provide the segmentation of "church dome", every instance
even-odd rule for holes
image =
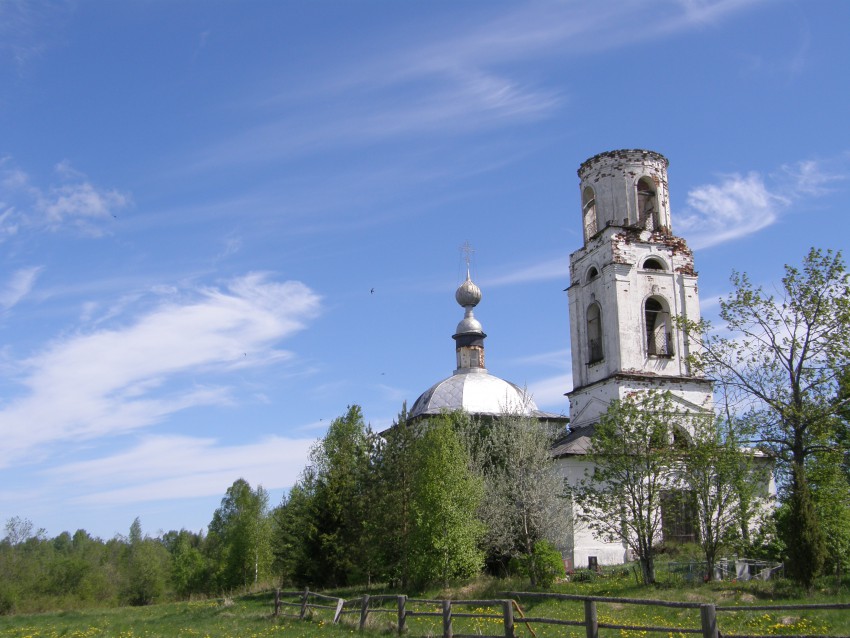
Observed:
[[[458,325],[453,338],[456,343],[457,368],[451,376],[433,385],[416,400],[409,414],[410,418],[414,418],[460,410],[472,414],[495,416],[508,413],[534,416],[541,414],[530,395],[516,385],[490,374],[484,364],[484,341],[486,335],[481,324],[473,315],[473,309],[480,301],[482,296],[479,287],[471,281],[468,268],[466,280],[459,286],[455,294],[456,302],[464,308],[464,317]]]
[[[498,416],[507,413],[527,415],[535,415],[538,411],[530,395],[517,386],[480,369],[461,370],[432,386],[417,399],[409,414],[410,418],[432,415],[459,410],[469,413]]]
[[[456,291],[455,296],[457,303],[463,307],[470,306],[475,306],[481,301],[481,292],[479,287],[470,280],[469,273],[467,273],[467,279],[460,285]]]

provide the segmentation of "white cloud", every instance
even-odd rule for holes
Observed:
[[[15,271],[4,289],[0,289],[0,309],[7,310],[19,303],[23,298],[27,296],[32,289],[38,276],[43,269],[42,267],[31,267]]]
[[[761,176],[755,173],[751,173],[746,176],[735,174],[727,176],[718,184],[704,185],[691,190],[688,195],[689,211],[680,217],[677,223],[679,232],[689,237],[689,243],[695,249],[714,245],[753,233],[775,223],[779,210],[787,201],[768,191]]]
[[[443,30],[438,38],[424,28],[420,39],[412,38],[401,47],[395,40],[375,49],[392,50],[394,54],[371,58],[358,57],[304,86],[288,82],[279,94],[269,96],[269,82],[245,93],[250,97],[236,106],[246,109],[246,128],[202,151],[185,166],[191,170],[208,170],[236,164],[258,162],[307,154],[326,149],[378,143],[401,137],[435,138],[496,130],[552,116],[568,101],[564,91],[546,88],[532,80],[522,80],[516,66],[532,64],[534,60],[552,59],[560,64],[587,55],[589,51],[619,49],[631,44],[698,28],[754,4],[759,0],[717,0],[685,3],[597,2],[592,4],[562,3],[519,5],[507,12],[484,10],[470,13],[465,25]],[[292,115],[298,102],[324,105],[303,118]],[[633,28],[638,19],[643,28]]]
[[[539,408],[568,413],[569,409],[569,404],[568,400],[564,395],[573,389],[572,374],[562,374],[537,381],[529,385],[527,389],[532,396]]]
[[[116,212],[127,206],[129,202],[128,196],[113,190],[103,190],[95,188],[91,183],[85,181],[77,183],[52,187],[44,193],[39,192],[36,201],[36,210],[42,214],[47,227],[51,230],[55,230],[69,223],[87,234],[98,235],[102,233],[101,229],[92,223],[93,220],[106,220],[114,216]]]
[[[567,257],[560,257],[520,268],[512,272],[483,281],[482,285],[492,287],[536,281],[559,279],[566,284],[569,280],[569,262]]]
[[[55,166],[55,172],[61,183],[42,187],[34,185],[30,176],[24,171],[14,165],[8,156],[0,159],[0,235],[15,235],[21,228],[59,230],[69,227],[88,235],[97,236],[104,234],[102,222],[109,221],[130,204],[130,196],[115,189],[102,189],[91,183],[84,174],[74,169],[66,159]]]
[[[821,196],[829,192],[829,184],[847,179],[847,174],[830,171],[820,161],[806,160],[793,165],[783,165],[777,173],[766,177],[756,172],[751,172],[746,175],[734,174],[723,176],[719,183],[698,186],[688,193],[687,208],[684,213],[679,215],[675,230],[686,236],[691,247],[696,249],[708,247],[750,235],[775,223],[791,206],[805,197]]]
[[[309,438],[294,439],[272,436],[256,442],[232,446],[220,446],[215,440],[172,435],[146,437],[135,447],[111,456],[89,461],[75,462],[48,470],[46,474],[66,484],[75,484],[80,495],[72,500],[78,504],[112,505],[189,498],[222,494],[238,476],[269,489],[287,488],[293,485],[309,458],[309,450],[316,440]]]
[[[204,376],[249,366],[263,365],[291,357],[290,353],[275,349],[275,343],[303,328],[305,321],[319,313],[319,297],[300,282],[273,282],[264,274],[255,273],[230,281],[224,289],[207,288],[191,292],[186,300],[164,303],[125,326],[79,334],[58,340],[22,364],[24,395],[7,401],[0,410],[0,435],[5,443],[0,454],[0,466],[7,465],[51,443],[83,440],[119,434],[156,423],[175,412],[194,406],[224,404],[232,400],[228,386],[203,384]],[[167,382],[169,390],[158,392]]]

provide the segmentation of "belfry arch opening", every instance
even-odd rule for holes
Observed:
[[[598,303],[593,303],[588,308],[586,313],[587,331],[588,365],[603,360],[602,333],[601,309]]]
[[[661,226],[657,192],[654,182],[649,177],[641,177],[637,183],[637,207],[639,224],[649,230],[659,230]]]
[[[585,283],[588,283],[595,279],[599,276],[599,271],[595,266],[591,266],[587,271],[585,279]]]
[[[587,241],[598,232],[598,220],[597,215],[595,193],[591,187],[587,187],[583,190],[582,197],[583,225],[584,229],[585,241]]]
[[[644,261],[642,268],[646,270],[650,270],[665,271],[667,266],[658,258],[650,257]]]
[[[668,357],[673,356],[670,315],[665,301],[659,297],[649,297],[644,304],[645,338],[646,353],[651,356]]]

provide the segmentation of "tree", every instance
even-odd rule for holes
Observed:
[[[768,458],[751,450],[741,448],[742,437],[735,421],[723,423],[716,420],[713,414],[695,414],[685,418],[690,425],[691,439],[687,447],[680,448],[680,460],[675,470],[675,479],[692,499],[699,528],[699,543],[707,564],[707,579],[713,579],[716,559],[724,544],[731,542],[741,528],[748,533],[754,510],[767,496],[765,489]]]
[[[281,504],[272,513],[273,527],[273,539],[274,569],[284,583],[291,582],[299,586],[309,585],[314,569],[310,553],[311,539],[316,539],[316,533],[314,516],[315,476],[314,468],[306,467],[297,482],[283,498]]]
[[[452,426],[449,414],[431,419],[416,440],[414,454],[415,472],[412,490],[411,511],[415,525],[411,538],[411,572],[415,584],[438,583],[446,585],[452,580],[470,578],[479,572],[483,564],[483,553],[478,546],[485,527],[475,516],[483,493],[483,480],[472,471],[469,455]]]
[[[218,584],[222,588],[246,587],[252,583],[256,583],[269,572],[271,561],[270,528],[268,517],[268,494],[260,485],[254,491],[248,482],[240,478],[232,484],[215,513],[209,527],[208,541],[216,563]]]
[[[311,505],[314,535],[309,540],[307,551],[311,562],[310,584],[340,586],[368,579],[359,561],[364,532],[364,513],[369,461],[369,435],[359,406],[351,405],[344,416],[334,419],[325,436],[312,450],[311,459],[315,474],[315,487]]]
[[[844,453],[839,448],[830,453],[818,454],[807,467],[811,489],[814,508],[818,515],[818,520],[823,533],[826,550],[825,565],[837,574],[845,573],[850,567],[850,486],[842,467]]]
[[[167,551],[161,542],[143,536],[140,520],[137,516],[132,523],[126,549],[127,555],[125,570],[125,581],[122,590],[124,600],[132,605],[147,605],[152,603],[164,593],[169,557]]]
[[[481,518],[487,526],[484,542],[491,556],[521,559],[530,578],[532,585],[536,585],[544,566],[535,564],[541,551],[535,552],[541,540],[556,544],[563,541],[568,523],[566,514],[563,479],[556,470],[550,449],[555,433],[533,418],[515,414],[505,414],[496,418],[484,432],[484,440],[481,446],[479,464],[485,480],[485,494],[480,512]]]
[[[178,531],[171,530],[163,536],[162,542],[169,552],[171,557],[171,581],[175,592],[178,596],[186,598],[194,594],[206,591],[209,579],[209,571],[207,562],[201,550],[204,539],[202,535],[182,529]]]
[[[654,561],[656,541],[660,540],[662,519],[661,515],[662,497],[671,489],[677,457],[672,445],[674,416],[670,394],[649,391],[636,393],[612,403],[594,427],[590,450],[585,458],[594,466],[579,484],[571,487],[570,492],[577,506],[577,517],[598,537],[607,542],[621,542],[628,546],[638,558],[644,584],[655,583]]]
[[[731,336],[718,335],[706,321],[698,324],[682,322],[699,347],[690,358],[695,369],[716,378],[732,402],[743,401],[747,418],[757,430],[759,443],[769,448],[777,460],[788,488],[789,517],[794,524],[787,527],[786,545],[794,554],[786,568],[797,581],[810,585],[823,563],[823,534],[814,508],[807,474],[809,461],[819,454],[828,452],[843,440],[838,425],[850,398],[840,396],[840,380],[847,372],[850,359],[850,282],[841,253],[812,249],[805,258],[801,269],[786,265],[781,288],[775,296],[752,284],[746,274],[733,273],[734,292],[721,302],[721,316]]]
[[[410,552],[414,521],[412,511],[413,489],[415,472],[414,453],[418,430],[415,424],[409,423],[405,404],[392,427],[384,435],[384,443],[377,452],[376,474],[380,507],[376,510],[378,525],[383,532],[380,542],[380,559],[385,575],[390,582],[405,589],[411,582]]]

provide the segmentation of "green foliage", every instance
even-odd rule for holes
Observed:
[[[488,527],[483,541],[492,559],[502,557],[521,557],[520,563],[534,563],[535,549],[543,539],[554,543],[563,542],[568,524],[563,480],[557,470],[550,452],[554,432],[533,418],[506,414],[498,417],[486,428],[477,433],[478,458],[476,463],[485,480],[485,495],[480,510],[481,519]],[[537,569],[528,569],[525,573],[530,576],[532,585],[536,584]]]
[[[577,486],[572,486],[570,491],[579,508],[578,518],[598,537],[608,542],[623,542],[639,558],[644,584],[655,583],[654,565],[655,547],[661,536],[661,503],[663,495],[671,486],[678,455],[671,444],[675,419],[670,394],[650,391],[635,394],[613,403],[595,426],[587,459],[594,467]]]
[[[843,453],[840,449],[818,454],[807,466],[807,476],[811,489],[811,496],[824,538],[827,556],[825,564],[829,570],[838,573],[846,572],[850,567],[850,485],[842,467]]]
[[[309,540],[316,537],[315,525],[312,514],[313,497],[315,492],[315,476],[313,468],[306,468],[299,480],[283,498],[281,504],[272,512],[273,530],[272,534],[274,561],[273,568],[284,584],[291,583],[300,586],[309,584],[312,571]]]
[[[359,406],[352,405],[344,416],[334,419],[322,441],[313,448],[311,455],[315,476],[311,508],[312,524],[309,529],[312,535],[307,539],[308,563],[305,576],[312,585],[343,586],[362,578],[360,558],[364,532],[364,513],[370,464],[369,453],[370,448],[369,435]]]
[[[175,594],[182,598],[187,598],[194,594],[205,592],[209,581],[209,566],[201,550],[204,538],[199,534],[195,534],[184,529],[179,531],[171,531],[164,535],[162,541],[169,552],[171,557],[171,581]]]
[[[681,449],[681,460],[675,472],[677,481],[682,485],[693,500],[694,510],[699,527],[699,542],[703,557],[707,564],[706,573],[709,579],[713,579],[715,562],[722,548],[730,545],[739,534],[748,539],[752,521],[767,499],[766,487],[770,467],[767,458],[741,447],[744,433],[739,422],[731,419],[725,422],[717,422],[712,414],[682,416],[681,424],[689,426],[691,436],[687,446]]]
[[[794,483],[789,501],[787,525],[785,532],[787,540],[787,550],[786,573],[794,580],[810,590],[826,559],[826,544],[823,532],[818,522],[813,499],[804,472],[795,468],[793,479]]]
[[[169,558],[166,548],[157,540],[146,538],[130,544],[126,575],[126,579],[122,594],[123,600],[132,605],[148,605],[161,599],[165,591]]]
[[[545,540],[540,540],[534,543],[533,551],[529,554],[525,554],[512,558],[510,565],[513,572],[530,579],[532,583],[541,588],[551,587],[559,579],[564,578],[566,574],[561,554],[552,543]]]
[[[415,525],[411,538],[411,569],[413,581],[418,584],[439,583],[446,585],[453,580],[470,578],[480,572],[483,562],[483,553],[478,546],[485,527],[475,516],[483,494],[483,481],[471,469],[469,455],[452,426],[449,415],[432,419],[415,443],[414,460],[416,470],[412,492],[411,511]]]
[[[377,494],[376,524],[382,532],[378,542],[383,574],[390,583],[405,588],[411,583],[410,552],[413,532],[415,524],[412,507],[415,470],[413,458],[418,431],[414,425],[408,422],[406,405],[404,405],[393,426],[385,435],[385,442],[377,451],[377,461],[375,465]]]
[[[818,502],[813,503],[808,491],[814,477],[807,476],[813,457],[831,450],[848,451],[847,422],[848,397],[845,390],[850,360],[850,282],[841,253],[811,249],[800,268],[786,266],[781,289],[776,297],[751,284],[746,274],[734,273],[732,279],[735,291],[721,303],[721,317],[730,333],[728,337],[719,335],[706,323],[686,325],[690,333],[701,345],[689,359],[694,368],[715,378],[726,396],[727,405],[747,405],[746,417],[756,430],[758,441],[770,449],[777,460],[791,521],[805,529],[787,525],[785,543],[795,558],[809,561],[806,566],[787,566],[803,583],[810,583],[813,577],[809,570],[820,564],[818,545],[823,535],[819,521]],[[812,545],[800,548],[799,543]]]
[[[260,485],[254,491],[248,482],[240,478],[229,488],[219,507],[215,512],[209,527],[207,550],[213,562],[216,583],[221,590],[228,590],[258,582],[269,574],[272,560],[270,537],[271,528],[268,513],[268,494]]]

